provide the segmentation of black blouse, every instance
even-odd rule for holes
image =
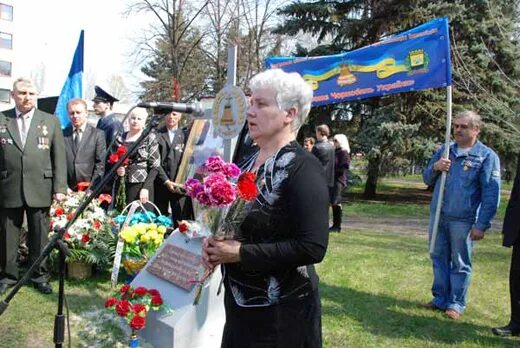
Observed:
[[[230,292],[238,305],[247,307],[264,306],[301,299],[312,294],[318,286],[318,279],[313,264],[321,262],[325,254],[328,243],[328,189],[322,166],[317,159],[294,141],[282,148],[259,168],[257,175],[257,183],[260,193],[256,200],[244,206],[245,216],[237,227],[235,238],[241,242],[240,254],[241,262],[226,264],[223,268],[226,290]],[[256,151],[246,166],[250,168],[258,155]]]

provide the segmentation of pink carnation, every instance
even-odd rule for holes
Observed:
[[[241,173],[241,171],[239,167],[233,163],[230,163],[226,165],[226,168],[225,173],[227,177],[231,177],[234,178],[238,177]]]
[[[205,191],[208,195],[211,201],[212,205],[223,206],[227,205],[233,202],[236,197],[236,193],[234,188],[232,184],[228,182],[223,174],[213,174],[206,178],[204,183],[205,187]]]
[[[205,163],[205,166],[209,173],[225,173],[227,164],[218,156],[210,156]]]
[[[190,197],[195,197],[204,189],[202,183],[198,180],[191,178],[185,182],[185,189],[187,193]]]
[[[211,200],[208,194],[205,191],[202,191],[198,192],[194,198],[200,203],[207,206],[211,205]]]

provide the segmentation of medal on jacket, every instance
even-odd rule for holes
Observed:
[[[47,136],[48,134],[47,126],[45,125],[43,125],[42,130],[42,134],[43,136]]]

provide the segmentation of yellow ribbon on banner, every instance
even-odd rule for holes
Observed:
[[[345,64],[350,72],[376,72],[376,76],[381,79],[386,78],[395,74],[408,71],[408,68],[404,65],[396,65],[396,62],[394,58],[386,58],[376,64],[368,65],[347,65]],[[319,82],[330,79],[332,77],[340,74],[341,68],[344,65],[340,65],[319,75],[310,74],[306,74],[301,77],[315,90],[319,88]]]

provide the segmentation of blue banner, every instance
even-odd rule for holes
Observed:
[[[358,100],[376,96],[434,88],[446,87],[451,85],[451,68],[449,35],[447,18],[439,18],[431,21],[407,31],[390,37],[377,43],[349,52],[329,56],[309,57],[270,57],[266,59],[266,68],[280,68],[287,72],[298,72],[314,89],[313,106],[337,103],[352,100]]]
[[[56,107],[55,114],[60,120],[62,129],[68,127],[70,123],[67,110],[67,103],[72,99],[82,97],[82,81],[84,66],[84,30],[81,30],[80,36],[74,55],[71,67],[67,78],[60,94]]]

